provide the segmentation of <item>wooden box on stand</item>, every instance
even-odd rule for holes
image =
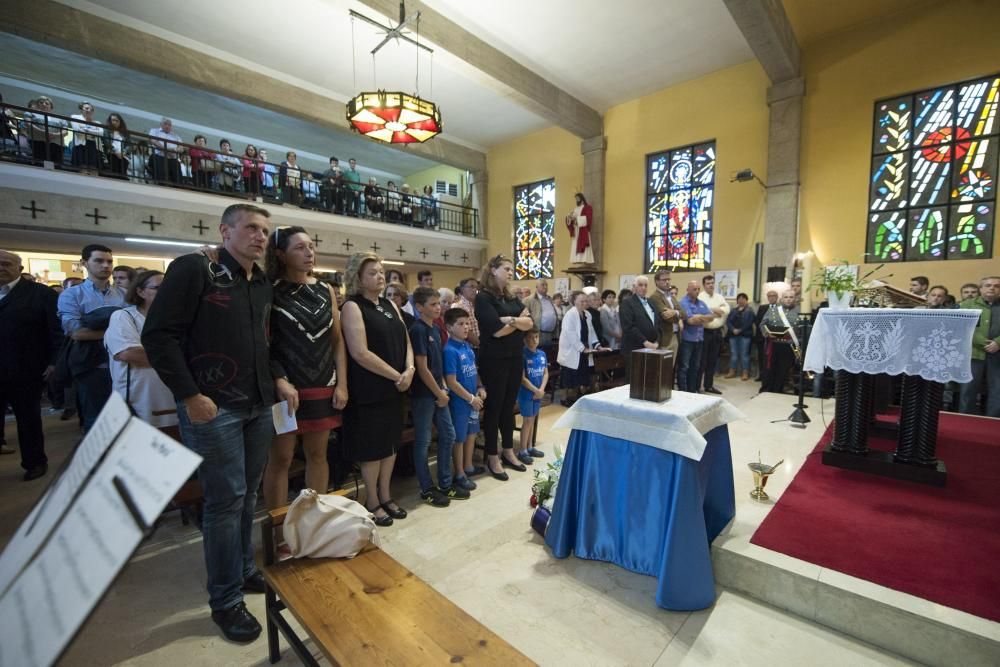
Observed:
[[[674,380],[674,359],[672,351],[664,349],[651,350],[643,349],[631,352],[630,383],[630,398],[659,402],[663,402],[670,399]]]

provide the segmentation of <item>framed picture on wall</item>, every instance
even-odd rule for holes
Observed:
[[[619,277],[619,290],[626,289],[632,290],[634,282],[638,274],[621,274]]]
[[[715,290],[727,300],[735,300],[738,294],[739,278],[739,270],[723,270],[714,272],[716,281]]]
[[[569,287],[570,283],[569,278],[557,278],[554,282],[555,289],[553,293],[559,293],[563,295],[564,299],[568,299],[569,293]]]

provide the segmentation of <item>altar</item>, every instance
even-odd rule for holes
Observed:
[[[555,428],[572,428],[553,509],[545,538],[555,557],[564,558],[572,554],[580,558],[606,561],[658,579],[656,604],[667,609],[682,611],[702,609],[714,604],[715,588],[709,545],[735,515],[732,462],[727,424],[745,417],[723,398],[674,391],[671,400],[659,403],[631,399],[626,385],[580,398],[556,423]]]
[[[972,380],[971,363],[972,336],[980,315],[977,309],[933,309],[849,308],[819,310],[804,361],[804,370],[819,372],[831,367],[836,373],[836,405],[834,438],[822,455],[825,464],[938,486],[946,484],[946,467],[934,456],[944,383],[951,381],[966,382]],[[868,449],[868,433],[875,415],[873,375],[904,375],[896,452],[888,453]]]

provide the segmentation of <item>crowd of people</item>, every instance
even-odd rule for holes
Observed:
[[[28,110],[19,116],[9,107],[2,107],[3,154],[38,164],[50,162],[57,168],[68,167],[85,174],[115,177],[139,182],[183,186],[304,207],[355,217],[366,217],[402,224],[432,228],[440,225],[441,205],[439,196],[429,184],[419,190],[389,180],[383,188],[374,176],[364,180],[353,157],[344,166],[336,156],[330,156],[327,170],[315,172],[299,164],[295,151],[287,151],[281,163],[270,163],[267,151],[248,143],[240,154],[234,151],[230,139],[222,138],[217,149],[208,146],[206,136],[197,133],[189,145],[174,131],[172,119],[164,117],[144,134],[129,130],[121,114],[111,112],[103,122],[95,119],[96,108],[88,101],[79,102],[78,113],[68,117],[56,114],[52,98],[43,95],[28,102]]]
[[[757,347],[763,391],[784,391],[798,343],[791,328],[798,319],[802,282],[767,289],[767,302],[754,310],[746,294],[739,294],[733,307],[716,291],[712,274],[687,282],[681,295],[668,269],[636,278],[631,290],[573,291],[564,308],[560,294],[549,297],[547,280],[538,280],[533,294],[513,286],[513,263],[501,254],[489,259],[478,278],[465,278],[453,289],[435,288],[433,272],[420,270],[411,294],[400,271],[385,271],[380,257],[371,253],[352,254],[343,273],[345,290],[314,275],[317,255],[313,240],[301,226],[271,227],[268,210],[245,202],[227,207],[220,224],[221,245],[175,259],[163,272],[115,265],[111,248],[90,243],[80,253],[87,279],[59,291],[31,280],[16,254],[0,250],[0,333],[6,343],[0,353],[0,400],[14,408],[26,481],[47,473],[39,398],[57,375],[73,387],[83,429],[90,429],[112,391],[122,395],[136,416],[177,438],[204,458],[198,473],[204,497],[202,526],[211,613],[226,638],[253,641],[262,629],[243,601],[244,592],[262,592],[265,586],[254,561],[251,534],[259,486],[269,509],[287,504],[289,469],[297,442],[302,443],[307,486],[324,492],[330,484],[327,451],[334,429],[344,457],[359,464],[365,484],[364,504],[379,527],[407,519],[407,510],[392,498],[393,473],[407,423],[413,426],[412,458],[422,502],[440,509],[473,496],[480,476],[509,481],[508,471],[525,472],[543,453],[534,446],[535,421],[556,366],[569,403],[592,385],[594,353],[621,353],[627,360],[635,349],[671,349],[677,361],[676,380],[681,391],[720,393],[714,382],[725,340],[731,353],[725,378],[751,379],[751,348]],[[964,293],[963,307],[983,311],[974,342],[972,382],[962,388],[962,411],[975,412],[985,378],[985,413],[1000,417],[1000,278],[988,277]],[[270,406],[283,401],[298,424],[294,433],[275,436]],[[486,456],[478,466],[473,452],[481,430]],[[435,430],[437,463],[432,475],[429,453]],[[514,438],[516,412],[523,416],[520,438]],[[553,347],[557,364],[551,365],[545,350]],[[929,293],[937,290],[914,278]]]

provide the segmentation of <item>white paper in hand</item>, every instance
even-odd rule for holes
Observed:
[[[274,404],[272,407],[272,416],[276,434],[280,435],[291,432],[296,431],[298,427],[296,418],[294,414],[289,415],[288,400]]]

